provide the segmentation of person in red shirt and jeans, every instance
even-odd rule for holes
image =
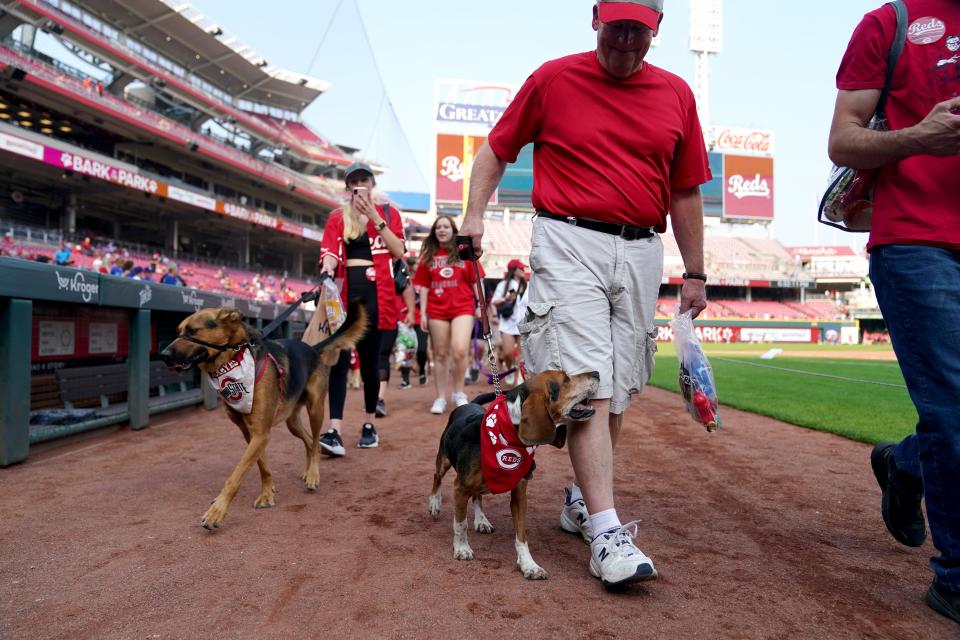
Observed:
[[[591,543],[590,573],[609,587],[657,577],[652,561],[635,546],[636,524],[622,525],[614,507],[613,450],[631,395],[643,388],[652,371],[656,332],[654,317],[663,268],[663,247],[658,234],[665,231],[668,213],[687,272],[681,292],[681,310],[697,314],[706,307],[703,244],[703,209],[699,186],[712,179],[693,93],[682,79],[643,60],[662,19],[663,0],[599,1],[593,8],[592,25],[597,34],[597,49],[546,62],[527,79],[475,157],[463,234],[473,236],[474,249],[480,252],[484,208],[507,166],[527,143],[534,142],[534,186],[532,201],[538,213],[533,225],[529,263],[532,271],[527,310],[518,327],[526,368],[532,373],[557,368],[572,374],[598,370],[601,383],[593,401],[594,418],[569,430],[568,441],[576,482],[567,490],[560,525]]]
[[[903,545],[919,547],[927,537],[921,501],[925,501],[933,544],[941,554],[931,560],[935,576],[926,596],[929,607],[960,623],[960,425],[955,404],[960,395],[960,331],[956,330],[960,304],[960,90],[960,3],[948,0],[906,0],[908,35],[891,81],[886,113],[890,131],[867,129],[884,87],[888,53],[894,40],[897,22],[894,7],[886,5],[865,15],[853,34],[837,74],[838,95],[829,140],[829,155],[836,164],[861,169],[878,169],[869,242],[870,276],[899,364],[919,417],[915,432],[898,443],[878,443],[871,455],[871,465],[882,492],[881,512],[888,531]]]
[[[437,217],[427,237],[423,242],[418,266],[413,279],[413,285],[420,288],[421,329],[429,332],[434,358],[434,379],[437,391],[437,397],[430,410],[434,415],[446,412],[446,396],[452,374],[454,390],[451,399],[456,407],[467,404],[468,400],[463,390],[467,359],[467,351],[472,333],[477,302],[474,293],[477,274],[472,263],[466,263],[460,259],[455,248],[456,225],[450,216],[442,215]],[[484,276],[481,266],[479,276]]]

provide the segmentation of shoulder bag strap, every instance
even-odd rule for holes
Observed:
[[[888,55],[885,81],[885,85],[877,105],[876,113],[885,116],[885,109],[891,86],[893,74],[905,45],[908,22],[907,8],[902,0],[896,0],[890,3],[897,15],[897,29]]]

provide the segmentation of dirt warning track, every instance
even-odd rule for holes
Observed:
[[[638,546],[655,560],[660,579],[610,595],[587,573],[587,545],[557,527],[563,487],[572,478],[566,453],[545,446],[537,451],[538,468],[529,490],[528,534],[532,556],[549,574],[548,581],[525,581],[516,569],[508,496],[489,497],[483,506],[497,530],[486,536],[470,532],[476,561],[459,563],[452,558],[451,472],[445,480],[442,519],[433,522],[426,510],[438,437],[446,418],[427,413],[434,390],[416,385],[410,391],[389,390],[390,415],[378,424],[383,444],[376,450],[353,449],[359,434],[358,393],[348,396],[347,457],[322,461],[320,491],[310,494],[302,489],[303,446],[281,426],[274,429],[268,453],[278,491],[274,509],[253,510],[260,483],[255,468],[250,471],[219,532],[206,532],[198,521],[243,452],[243,438],[222,412],[196,409],[155,417],[153,426],[141,432],[122,430],[34,452],[26,463],[0,472],[0,638],[421,638],[471,636],[510,638],[885,638],[931,640],[958,638],[957,626],[929,610],[921,599],[932,577],[927,560],[934,548],[907,549],[887,535],[879,514],[879,493],[868,467],[869,446],[724,408],[725,430],[708,435],[681,413],[678,396],[650,388],[627,415],[615,466],[620,517],[641,520]]]

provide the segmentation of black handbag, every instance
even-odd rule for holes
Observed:
[[[409,271],[406,262],[403,258],[398,258],[394,260],[393,267],[395,291],[397,294],[401,294],[410,284],[411,280]]]
[[[406,262],[403,258],[396,258],[393,262],[393,272],[395,292],[400,295],[410,284],[411,278]],[[385,221],[389,227],[391,215],[390,204],[384,203],[382,207],[385,217]]]
[[[516,303],[516,301],[524,294],[526,287],[526,282],[522,281],[515,293],[516,293],[515,299],[503,303],[500,307],[500,314],[501,318],[509,318],[513,315]]]

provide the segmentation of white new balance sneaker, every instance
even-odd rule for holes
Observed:
[[[635,521],[621,526],[618,530],[599,535],[591,544],[591,556],[589,567],[590,574],[600,579],[606,588],[616,588],[630,583],[654,579],[658,576],[651,559],[634,545],[633,540],[637,533],[637,522]]]
[[[463,406],[469,403],[469,401],[465,393],[461,392],[454,392],[451,398],[455,406],[458,407]]]
[[[569,488],[564,488],[565,498],[563,508],[560,515],[560,526],[563,531],[581,536],[588,545],[593,538],[593,532],[588,512],[583,499],[571,500],[571,493]]]
[[[438,397],[434,402],[430,410],[430,414],[443,414],[446,409],[446,398]]]

